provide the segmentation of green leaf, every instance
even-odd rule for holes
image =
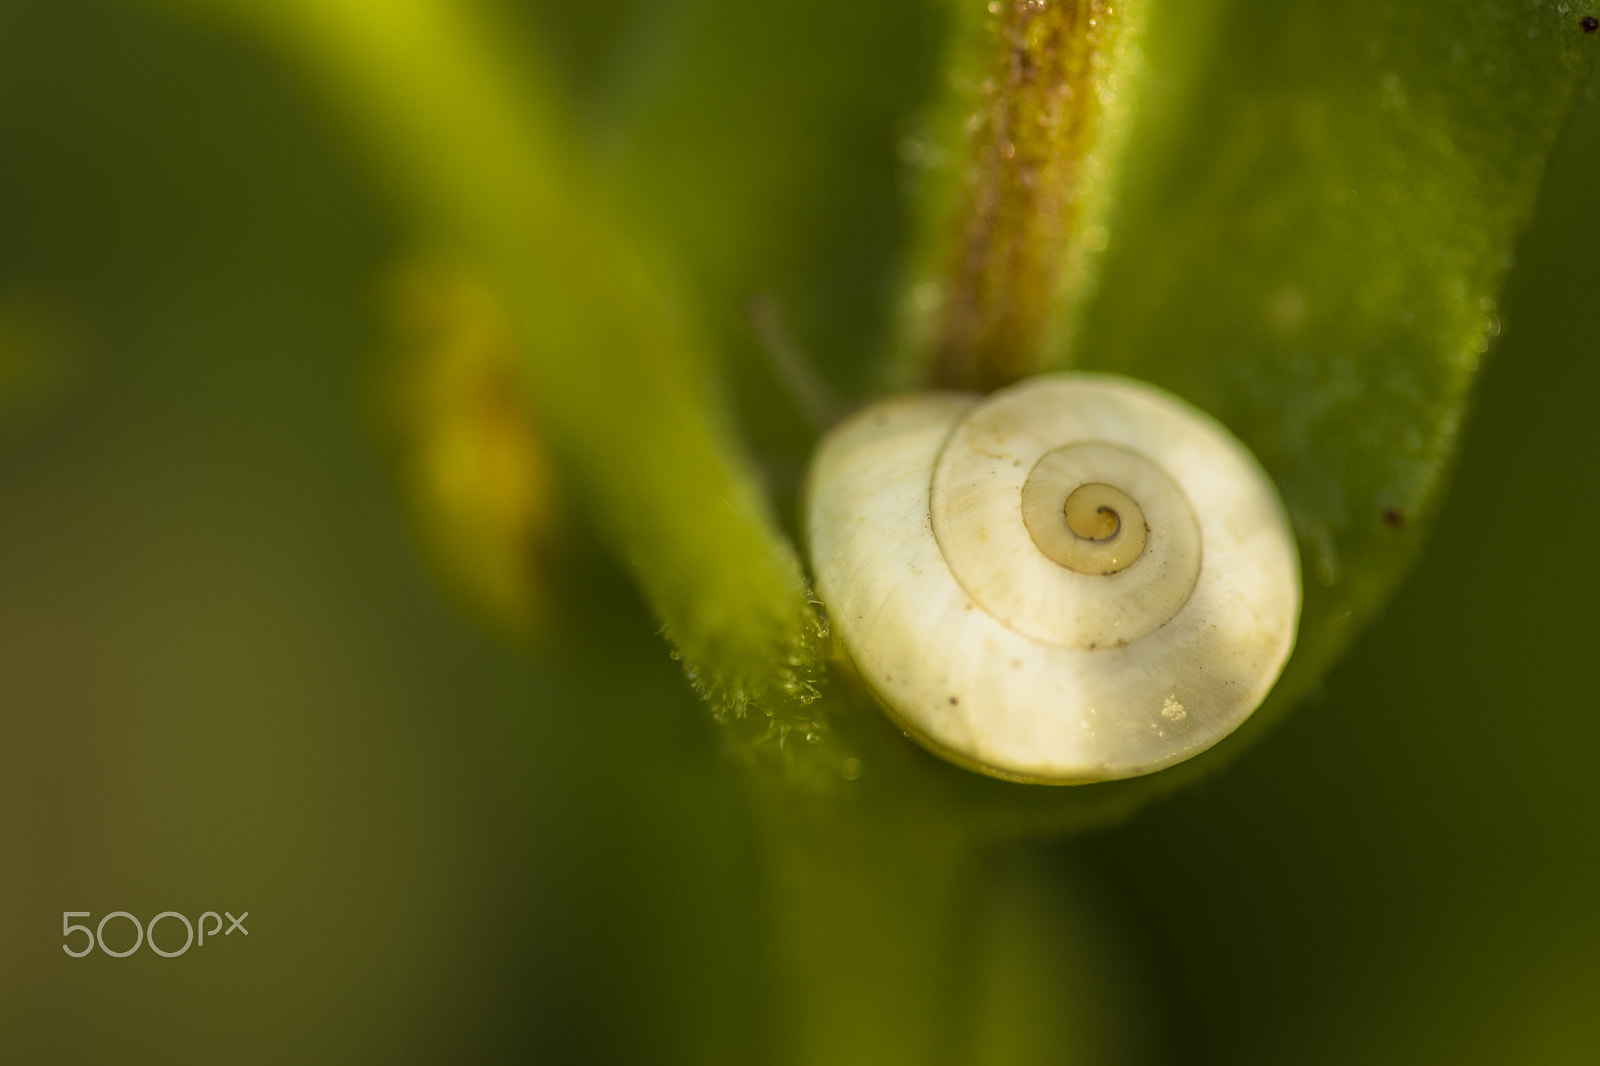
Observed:
[[[1304,692],[1390,594],[1420,545],[1446,479],[1475,376],[1500,327],[1495,303],[1517,238],[1529,220],[1542,174],[1600,43],[1581,29],[1580,12],[1558,2],[1366,3],[1263,3],[1176,5],[1151,21],[1146,46],[1152,76],[1133,141],[1099,291],[1082,332],[1059,355],[1068,364],[1141,376],[1185,396],[1220,419],[1253,449],[1280,486],[1299,534],[1306,594],[1298,650],[1272,701],[1249,727],[1256,732]],[[1214,41],[1202,64],[1187,59],[1197,38]]]

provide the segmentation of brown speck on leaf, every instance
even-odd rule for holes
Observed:
[[[1600,29],[1600,18],[1589,14],[1581,19],[1579,24],[1582,31],[1587,34],[1592,34]]]
[[[952,705],[957,705],[959,701],[957,697],[953,696],[949,698],[949,703]]]
[[[1391,507],[1384,510],[1382,517],[1385,524],[1391,528],[1397,529],[1404,526],[1406,519],[1404,514],[1399,508]]]

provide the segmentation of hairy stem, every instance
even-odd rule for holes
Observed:
[[[1142,0],[996,0],[984,6],[974,5],[958,27],[956,76],[937,139],[947,142],[930,153],[956,160],[949,173],[933,179],[924,227],[931,234],[921,258],[923,275],[913,288],[919,353],[935,383],[986,390],[1026,376],[1059,356],[1077,311],[1092,285],[1092,260],[1105,245],[1111,170],[1121,139],[1137,54],[1130,47]]]

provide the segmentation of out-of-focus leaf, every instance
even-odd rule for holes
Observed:
[[[557,578],[562,506],[548,444],[525,399],[518,375],[514,335],[506,309],[470,272],[418,256],[405,262],[385,287],[384,306],[394,348],[382,362],[378,401],[382,433],[390,440],[402,492],[407,498],[420,541],[446,586],[468,608],[513,640],[524,642],[550,636],[554,622],[553,587]]]
[[[78,370],[75,357],[82,342],[62,308],[45,293],[30,290],[0,291],[0,435],[4,435],[42,416],[63,401],[77,384]]]
[[[670,0],[640,7],[613,68],[626,83],[617,90],[607,156],[629,220],[673,249],[723,347],[738,387],[745,429],[763,451],[778,450],[794,475],[814,433],[796,422],[741,319],[745,305],[753,296],[768,295],[792,326],[798,342],[842,392],[861,393],[879,384],[900,252],[909,225],[901,148],[934,91],[948,23],[947,4],[918,0],[779,0],[755,5],[732,0]]]

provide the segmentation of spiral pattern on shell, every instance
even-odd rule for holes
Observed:
[[[1075,373],[1038,376],[984,398],[945,392],[887,400],[859,412],[828,435],[817,453],[808,484],[807,530],[817,586],[841,644],[892,717],[923,744],[954,761],[997,777],[1049,783],[1083,783],[1142,775],[1197,754],[1237,728],[1265,698],[1292,651],[1300,605],[1299,565],[1291,528],[1273,485],[1245,447],[1205,414],[1152,386],[1108,375]]]

